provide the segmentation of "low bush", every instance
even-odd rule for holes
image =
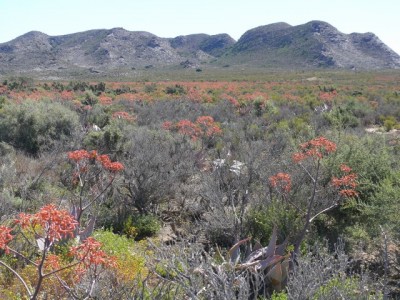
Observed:
[[[143,215],[129,216],[125,221],[123,227],[123,231],[126,235],[136,239],[137,240],[141,240],[145,238],[153,236],[158,233],[161,227],[161,223],[156,216],[147,214],[149,215]]]
[[[79,119],[77,114],[65,106],[55,103],[27,101],[21,104],[6,104],[0,112],[0,141],[8,143],[14,147],[33,155],[38,155],[40,152],[51,149],[59,142],[65,143],[71,140],[78,130],[79,126]]]

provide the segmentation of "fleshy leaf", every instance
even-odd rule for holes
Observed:
[[[261,261],[259,261],[259,266],[258,264],[257,269],[262,271],[271,266],[281,261],[281,260],[285,258],[279,255],[273,255],[275,256],[271,256]]]
[[[267,274],[267,276],[270,280],[272,285],[275,289],[279,289],[281,288],[281,284],[283,280],[282,277],[282,267],[280,263],[279,263],[272,267],[271,269]]]
[[[254,251],[246,258],[245,263],[249,263],[257,260],[262,259],[264,253],[265,254],[267,252],[267,248],[269,247],[265,247]]]
[[[236,262],[237,258],[238,259],[240,252],[239,253],[239,248],[242,244],[247,243],[250,239],[250,237],[247,238],[242,240],[238,242],[228,251],[228,255],[227,260],[229,260],[232,262]]]
[[[274,227],[270,241],[266,252],[266,257],[273,256],[275,254],[275,250],[277,238],[277,229],[275,225]]]
[[[284,242],[276,247],[275,254],[278,255],[284,255],[285,253],[286,248],[288,243],[288,239],[286,238]]]

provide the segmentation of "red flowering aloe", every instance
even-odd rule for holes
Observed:
[[[291,188],[292,183],[289,174],[283,173],[279,173],[269,178],[270,186],[277,190],[281,193],[283,199],[296,209],[298,213],[304,216],[304,225],[295,244],[294,255],[299,254],[300,245],[309,229],[311,222],[320,215],[329,211],[341,204],[339,200],[329,202],[319,197],[322,189],[326,187],[324,183],[320,182],[321,173],[323,165],[321,161],[329,155],[337,150],[336,144],[325,137],[317,137],[299,145],[299,151],[293,154],[292,158],[295,163],[299,164],[311,181],[310,193],[305,207],[299,207],[298,204],[290,200],[287,196]],[[331,181],[331,185],[339,190],[339,195],[346,198],[350,197],[354,197],[358,195],[355,189],[357,186],[357,176],[348,165],[343,164],[339,167],[344,174],[341,178],[333,177]],[[312,164],[305,164],[303,161],[311,159]]]
[[[223,134],[218,122],[217,124],[211,116],[199,116],[194,123],[189,120],[185,119],[179,121],[175,124],[169,121],[165,121],[162,126],[163,129],[168,130],[174,130],[184,135],[189,136],[192,140],[196,141],[200,138],[211,138],[217,135]]]
[[[80,223],[82,214],[83,212],[97,201],[101,201],[102,197],[104,197],[106,192],[110,187],[116,177],[117,173],[121,172],[124,168],[123,164],[117,161],[113,162],[109,156],[105,154],[99,155],[96,150],[89,151],[82,149],[73,151],[67,153],[68,158],[74,166],[72,182],[73,187],[78,189],[77,192],[77,202],[73,204],[73,209],[76,220]]]
[[[9,253],[8,243],[13,239],[13,236],[11,234],[12,229],[8,227],[1,225],[0,228],[0,249],[5,250],[6,253]]]
[[[27,294],[30,299],[37,299],[44,279],[50,276],[56,276],[55,274],[67,269],[74,269],[75,273],[84,274],[86,271],[100,265],[107,268],[112,268],[116,266],[114,258],[106,254],[101,248],[101,244],[91,237],[87,238],[82,244],[70,248],[69,250],[73,257],[72,261],[66,262],[59,256],[53,252],[53,246],[62,239],[72,237],[78,224],[74,217],[65,210],[58,210],[55,205],[50,204],[43,207],[36,214],[31,214],[21,213],[14,223],[20,226],[25,239],[35,238],[29,244],[37,246],[40,254],[37,260],[35,261],[9,246],[11,242],[14,238],[11,227],[0,225],[0,249],[4,249],[6,254],[11,254],[15,257],[20,257],[25,262],[34,266],[37,270],[37,277],[35,286],[30,286],[20,274],[7,263],[0,258],[0,265],[6,268],[14,274],[23,285]],[[95,276],[98,269],[94,268]],[[65,282],[61,285],[66,288]]]
[[[58,210],[52,203],[41,208],[39,212],[35,214],[20,213],[16,223],[20,224],[22,228],[28,230],[42,238],[45,243],[45,247],[50,245],[54,242],[69,237],[74,237],[74,232],[78,224],[78,223],[68,211],[64,210]],[[38,225],[40,227],[39,231]]]
[[[339,178],[335,177],[332,178],[331,183],[335,188],[339,189],[339,194],[344,197],[348,198],[350,197],[354,197],[358,196],[358,192],[354,189],[356,188],[358,184],[356,180],[357,180],[357,174],[353,173],[352,174],[352,169],[348,166],[344,164],[343,163],[340,167],[341,171],[346,174]]]
[[[269,182],[271,186],[272,187],[277,189],[278,191],[286,194],[290,192],[291,188],[291,177],[289,174],[280,172],[273,176],[269,177]]]
[[[331,141],[324,137],[318,137],[300,145],[300,152],[294,153],[292,158],[295,163],[299,163],[304,160],[308,158],[321,159],[331,153],[336,151],[337,147],[335,143]]]

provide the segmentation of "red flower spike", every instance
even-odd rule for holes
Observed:
[[[291,189],[291,178],[289,174],[285,173],[277,173],[276,175],[269,177],[269,180],[270,184],[273,188],[277,188],[281,191],[285,193],[289,193]]]
[[[123,111],[117,111],[119,112],[115,112],[112,114],[112,118],[115,119],[123,119],[129,121],[135,121],[136,119],[136,118],[127,112]]]
[[[201,129],[195,124],[188,120],[185,119],[180,121],[176,124],[176,127],[179,133],[190,136],[193,140],[196,140],[201,133]]]
[[[21,213],[16,221],[23,229],[36,227],[38,224],[43,230],[43,238],[47,238],[51,242],[65,238],[74,236],[74,232],[78,224],[78,223],[74,218],[68,211],[64,210],[59,210],[52,204],[45,206],[41,208],[39,212],[35,214],[29,214]]]
[[[341,171],[347,174],[339,178],[335,177],[332,178],[331,183],[335,188],[339,189],[339,194],[344,197],[348,198],[349,197],[354,197],[358,196],[358,194],[355,190],[358,184],[357,183],[357,174],[353,173],[349,173],[353,170],[348,166],[344,164],[343,163],[340,167]]]
[[[44,267],[50,271],[58,270],[61,268],[60,257],[54,254],[48,254],[44,263]],[[40,261],[40,259],[38,263],[39,265]]]
[[[73,151],[67,153],[69,159],[74,161],[77,162],[78,162],[84,159],[90,158],[90,154],[85,150],[77,150]]]
[[[101,243],[96,240],[92,237],[88,237],[80,246],[72,247],[70,253],[74,256],[80,261],[81,261],[86,269],[93,265],[102,265],[108,267],[116,267],[116,262],[115,258],[108,255],[101,249]]]
[[[196,119],[196,123],[202,130],[205,135],[210,137],[211,136],[222,133],[222,131],[219,126],[215,123],[214,119],[210,116],[201,116]]]
[[[111,172],[117,172],[123,170],[124,166],[119,162],[112,162],[108,155],[99,155],[95,149],[89,152],[85,150],[76,150],[74,151],[68,152],[68,158],[73,161],[77,162],[79,172],[74,175],[74,180],[78,179],[80,173],[85,173],[89,171],[89,161],[87,160],[92,160],[97,161],[107,170]]]
[[[0,249],[3,249],[8,254],[9,252],[7,244],[13,239],[13,236],[11,234],[12,229],[8,227],[1,225],[0,228]]]
[[[98,154],[96,150],[92,150],[89,154],[89,158],[92,159],[96,159],[98,156]]]
[[[358,192],[354,191],[356,190],[350,189],[342,189],[344,190],[340,190],[339,193],[340,195],[345,197],[347,198],[354,197],[358,196]]]
[[[340,167],[340,169],[342,172],[349,173],[353,170],[350,168],[350,167],[345,164],[341,164]]]
[[[108,155],[102,155],[98,156],[97,160],[104,166],[105,166],[111,163],[111,160]]]
[[[162,128],[165,130],[171,130],[173,127],[173,123],[170,121],[166,121],[162,124]]]
[[[106,165],[105,164],[105,168],[112,172],[118,172],[123,170],[124,168],[124,167],[121,163],[117,162],[114,162],[110,163]]]
[[[221,129],[211,116],[199,116],[194,123],[186,119],[181,120],[175,124],[169,121],[165,121],[162,126],[163,129],[168,130],[175,130],[181,134],[185,135],[190,136],[192,140],[196,140],[203,137],[211,137],[215,135],[219,135],[223,133]]]
[[[331,153],[336,151],[336,144],[329,140],[324,137],[318,137],[300,145],[299,147],[301,151],[293,154],[292,158],[295,163],[299,163],[304,160],[310,157],[317,159],[321,159],[327,155]]]

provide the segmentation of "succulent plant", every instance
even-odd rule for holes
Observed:
[[[221,266],[226,265],[232,266],[236,271],[249,271],[249,273],[261,277],[262,281],[264,284],[263,289],[271,289],[275,291],[281,291],[284,287],[286,283],[289,269],[290,254],[285,254],[287,245],[287,239],[281,245],[276,245],[277,239],[277,229],[274,227],[268,246],[264,247],[258,242],[251,246],[251,238],[247,238],[240,241],[230,248],[225,257],[222,256],[219,250],[219,255],[223,261]],[[240,250],[242,245],[248,245],[246,251],[242,254]]]

